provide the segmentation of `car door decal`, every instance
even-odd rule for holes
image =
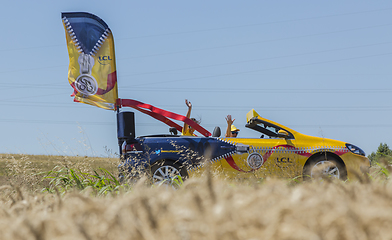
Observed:
[[[230,156],[229,156],[225,158],[226,162],[233,168],[238,171],[242,172],[247,173],[253,172],[259,169],[278,148],[281,147],[286,148],[292,150],[297,150],[294,146],[288,145],[278,145],[272,148],[263,155],[263,163],[259,168],[248,170],[250,171],[246,171],[240,168],[235,162],[231,154]],[[303,155],[301,154],[307,155],[307,153],[303,152],[305,153],[297,153]]]
[[[248,173],[253,172],[259,169],[268,159],[271,155],[277,151],[280,151],[279,147],[280,148],[284,148],[294,152],[296,154],[303,156],[308,157],[312,156],[315,151],[325,150],[329,150],[340,156],[348,152],[347,149],[341,148],[324,148],[326,147],[312,149],[298,148],[295,147],[290,145],[277,145],[272,148],[265,153],[262,157],[263,159],[263,163],[259,168],[253,169],[246,171],[240,168],[235,162],[232,156],[232,154],[224,158],[229,165],[234,169],[241,172]],[[283,150],[286,151],[288,150]]]

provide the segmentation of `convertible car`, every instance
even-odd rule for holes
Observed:
[[[355,145],[341,141],[305,135],[260,116],[253,108],[247,115],[247,122],[245,127],[252,129],[260,134],[260,138],[220,138],[220,127],[216,127],[211,137],[180,136],[175,133],[163,135],[144,136],[126,140],[122,145],[123,160],[119,167],[121,177],[138,177],[140,173],[148,173],[154,183],[171,182],[179,175],[184,179],[201,174],[206,167],[226,178],[263,178],[270,176],[289,178],[299,177],[305,179],[313,178],[322,175],[344,180],[355,177],[359,173],[367,173],[371,164],[363,151]]]

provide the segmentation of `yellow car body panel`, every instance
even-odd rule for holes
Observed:
[[[233,178],[247,178],[251,177],[262,178],[272,176],[287,178],[291,178],[303,175],[305,165],[317,156],[329,156],[343,163],[349,179],[355,178],[359,173],[368,171],[371,162],[363,155],[354,153],[348,149],[346,143],[341,141],[305,135],[270,120],[261,117],[253,108],[247,115],[248,124],[258,127],[253,121],[258,122],[267,129],[272,127],[271,134],[282,134],[282,136],[271,138],[222,138],[222,140],[241,148],[248,150],[239,151],[212,162],[211,168],[223,172],[224,177]],[[262,131],[270,132],[263,129]]]

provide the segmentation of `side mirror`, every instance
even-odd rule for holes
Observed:
[[[278,131],[277,136],[277,137],[282,138],[283,138],[287,139],[289,136],[288,132],[284,130],[282,130],[282,129]]]
[[[169,127],[169,132],[173,134],[173,135],[177,135],[178,133],[176,128],[175,127],[171,127],[170,129]]]

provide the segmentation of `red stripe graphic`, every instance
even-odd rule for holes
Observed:
[[[111,91],[115,86],[117,82],[116,71],[112,72],[113,73],[108,74],[107,81],[107,85],[106,89],[104,89],[98,88],[96,95],[102,95],[106,94],[106,93]]]
[[[242,169],[237,166],[239,165],[237,165],[232,157],[233,156],[228,156],[230,157],[226,157],[225,159],[230,166],[236,170],[241,172],[248,173],[252,172],[256,170],[258,169],[253,169],[249,171],[242,170]]]
[[[270,150],[264,154],[263,159],[264,160],[263,165],[268,159],[276,150],[277,148],[281,147],[286,148],[292,150],[297,150],[296,154],[307,157],[310,157],[312,154],[306,151],[303,151],[299,150],[293,146],[289,145],[277,145]],[[246,171],[240,168],[235,162],[232,156],[230,156],[225,158],[224,158],[231,167],[236,170],[242,172],[249,173],[254,171],[258,169],[253,169],[249,171]],[[340,156],[346,153],[348,151],[341,150],[337,150],[333,152],[339,156]]]

